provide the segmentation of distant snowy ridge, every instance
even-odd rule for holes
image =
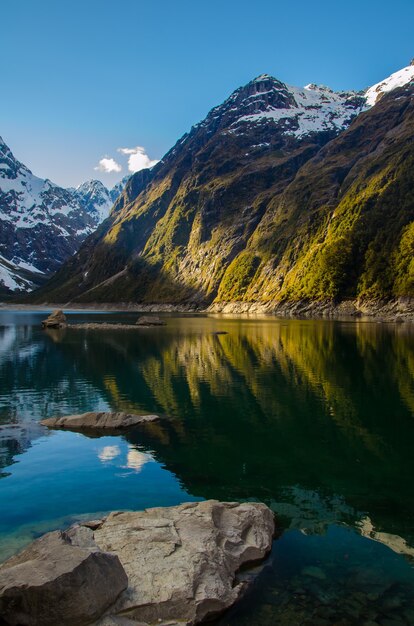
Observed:
[[[65,259],[76,252],[82,242],[109,214],[110,209],[121,188],[109,191],[100,181],[90,181],[74,189],[65,189],[56,185],[49,180],[37,177],[23,164],[16,159],[10,149],[0,137],[0,290],[5,291],[26,291],[41,283],[44,278],[57,270]]]
[[[124,186],[129,177],[126,177],[118,183],[110,190],[105,187],[101,181],[95,180],[90,180],[83,183],[73,190],[74,197],[78,199],[80,203],[86,211],[95,217],[97,225],[107,218],[114,203],[122,191]]]

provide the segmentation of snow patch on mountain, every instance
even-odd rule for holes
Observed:
[[[23,267],[23,265],[19,267],[13,265],[6,259],[0,255],[0,292],[5,289],[7,291],[27,291],[33,288],[34,282],[27,277],[25,277],[21,274],[27,274],[23,271],[23,273],[18,270],[24,270],[33,271],[28,268]]]
[[[366,101],[369,106],[374,106],[384,94],[396,88],[401,87],[414,80],[414,60],[410,65],[392,74],[387,78],[366,90],[365,95]]]

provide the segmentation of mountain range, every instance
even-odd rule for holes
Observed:
[[[412,297],[414,293],[414,145],[414,64],[410,65],[363,92],[338,92],[311,83],[304,88],[291,87],[267,74],[261,75],[239,89],[182,137],[155,167],[133,174],[115,203],[110,216],[33,298],[37,302],[128,302],[199,306],[225,310],[229,303],[247,307],[258,304],[271,309],[286,303],[357,301]]]
[[[23,164],[16,159],[9,148],[0,137],[0,293],[4,294],[28,290],[43,283],[45,279],[58,269],[65,260],[76,252],[83,241],[109,214],[110,209],[122,190],[125,179],[110,191],[99,181],[95,180],[89,181],[76,188],[65,189],[56,185],[49,180],[37,177]]]

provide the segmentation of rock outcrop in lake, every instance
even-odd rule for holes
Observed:
[[[65,315],[62,310],[56,308],[46,319],[42,321],[42,328],[62,328],[67,326],[67,320]]]
[[[55,429],[99,431],[106,430],[124,430],[135,426],[161,420],[158,415],[139,415],[122,412],[88,412],[83,414],[49,418],[41,420],[41,424],[50,428]]]
[[[7,624],[81,626],[95,620],[96,626],[110,626],[121,623],[146,625],[155,624],[165,625],[175,623],[190,626],[211,618],[231,606],[241,597],[248,583],[237,579],[237,573],[244,565],[262,560],[270,550],[274,533],[274,517],[270,509],[262,503],[225,503],[212,500],[198,503],[187,503],[176,507],[148,509],[140,512],[114,512],[104,519],[73,526],[67,531],[50,533],[36,541],[20,554],[0,566],[0,611]]]

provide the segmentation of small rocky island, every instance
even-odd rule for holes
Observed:
[[[51,328],[55,329],[64,328],[67,326],[67,319],[65,315],[62,310],[56,309],[44,320],[42,322],[42,328]]]
[[[94,322],[77,324],[68,324],[66,316],[61,309],[55,309],[46,319],[42,321],[42,328],[47,329],[60,329],[64,328],[94,330],[123,330],[141,328],[146,328],[166,326],[166,322],[157,316],[143,316],[139,317],[135,324],[103,322],[99,323]]]
[[[211,500],[166,508],[155,508],[134,512],[113,512],[105,518],[75,525],[64,531],[56,531],[46,534],[0,566],[0,615],[10,626],[85,626],[90,623],[99,626],[149,626],[155,624],[162,626],[191,626],[212,618],[233,605],[244,593],[248,585],[247,578],[237,578],[240,568],[264,559],[271,549],[275,526],[273,513],[266,505],[259,503],[228,503]]]

